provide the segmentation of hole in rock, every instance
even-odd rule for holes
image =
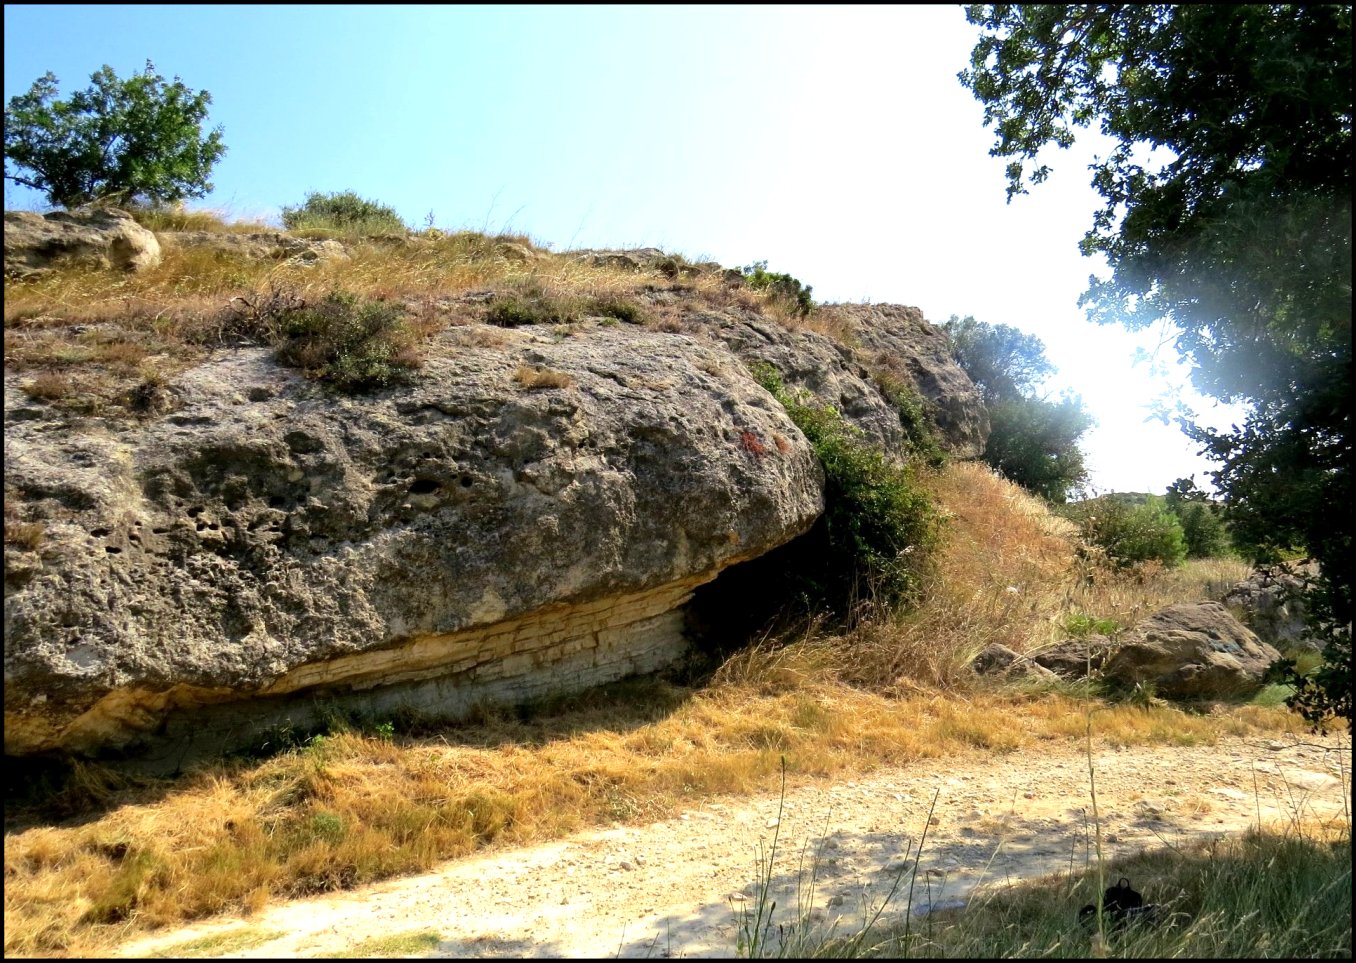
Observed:
[[[441,484],[433,479],[416,479],[410,486],[408,491],[412,494],[430,494],[436,492],[441,488]]]
[[[697,588],[685,610],[685,629],[695,651],[721,659],[767,634],[774,636],[787,631],[821,610],[818,587],[826,581],[823,569],[826,557],[827,532],[822,517],[809,531],[762,555],[728,568],[710,582]]]

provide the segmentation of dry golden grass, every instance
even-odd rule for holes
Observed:
[[[517,368],[513,376],[515,382],[528,390],[560,388],[567,388],[574,384],[574,378],[567,373],[543,368],[536,368],[523,365]]]
[[[1297,728],[1295,717],[1282,709],[1247,706],[1196,715],[1163,705],[1134,706],[1051,692],[995,691],[973,687],[962,661],[988,639],[1024,647],[1048,638],[1069,604],[1106,606],[1117,613],[1188,598],[1220,574],[1159,573],[1119,586],[1108,577],[1085,591],[1068,583],[1083,578],[1061,524],[1018,490],[978,465],[953,464],[928,481],[951,518],[930,599],[913,612],[836,637],[812,626],[790,642],[765,641],[730,658],[708,683],[691,689],[650,678],[625,682],[528,713],[486,710],[470,723],[390,738],[344,730],[262,762],[216,763],[175,782],[136,783],[96,766],[85,766],[43,816],[7,808],[5,922],[7,955],[104,953],[128,934],[228,910],[250,911],[273,899],[342,888],[423,869],[485,847],[545,840],[599,822],[654,820],[674,813],[707,796],[769,788],[784,756],[793,781],[851,773],[932,757],[1082,743],[1091,708],[1099,737],[1114,745],[1207,743],[1225,736]],[[85,813],[80,824],[52,823],[53,805]]]
[[[21,550],[35,551],[41,546],[45,538],[46,527],[43,522],[26,522],[22,520],[16,507],[16,500],[11,500],[6,492],[4,508],[4,544]]]
[[[80,269],[59,270],[26,282],[5,279],[5,362],[7,369],[43,373],[79,371],[64,391],[47,396],[52,402],[87,412],[116,407],[146,357],[154,357],[160,374],[169,377],[204,358],[205,349],[237,335],[241,311],[280,292],[307,303],[317,303],[336,290],[364,299],[399,303],[423,342],[430,342],[443,328],[485,318],[484,294],[502,297],[531,293],[560,310],[564,322],[592,314],[633,313],[634,319],[662,330],[682,330],[682,302],[766,304],[762,295],[727,290],[719,274],[711,271],[673,283],[660,271],[595,265],[570,253],[551,253],[523,237],[431,231],[401,237],[347,239],[349,259],[304,265],[268,260],[247,260],[217,251],[191,247],[167,249],[158,267],[134,274]],[[229,225],[201,211],[183,215],[163,214],[173,228],[224,231],[259,227],[255,225]],[[667,291],[676,302],[665,311],[652,313],[645,301],[654,291]]]
[[[989,693],[961,699],[937,694],[892,698],[839,684],[808,683],[774,694],[748,679],[694,692],[644,682],[535,723],[489,715],[475,729],[394,741],[350,732],[259,764],[218,765],[173,785],[114,791],[106,815],[77,826],[38,826],[9,833],[6,844],[6,954],[97,954],[128,933],[227,910],[257,909],[268,900],[342,888],[420,869],[492,845],[546,840],[590,823],[660,819],[707,795],[766,789],[784,757],[795,779],[865,771],[875,766],[974,751],[1007,752],[1059,739],[1077,744],[1084,732],[1084,706],[1059,695],[1036,701]],[[1209,741],[1224,733],[1272,729],[1287,718],[1276,709],[1259,718],[1185,715],[1173,709],[1122,707],[1101,714],[1097,729],[1114,743]]]
[[[1076,580],[1069,593],[1067,606],[1070,611],[1080,611],[1116,621],[1123,627],[1127,627],[1167,604],[1179,601],[1196,601],[1219,598],[1236,582],[1246,577],[1252,567],[1238,559],[1191,559],[1176,569],[1167,569],[1156,563],[1146,564],[1128,572],[1118,574],[1108,568],[1084,565],[1082,578]]]
[[[152,208],[133,208],[128,211],[138,224],[154,232],[169,232],[248,233],[266,232],[274,229],[258,221],[233,218],[227,209],[188,209],[181,204]]]

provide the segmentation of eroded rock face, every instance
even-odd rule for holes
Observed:
[[[1024,679],[1042,682],[1055,681],[1058,677],[1056,673],[1029,657],[1021,655],[1009,647],[998,643],[991,643],[971,660],[971,668],[977,675],[998,677],[1008,681]]]
[[[845,340],[858,346],[852,350],[871,368],[904,381],[928,404],[947,449],[958,457],[975,458],[982,456],[990,431],[989,417],[978,390],[955,360],[945,333],[925,320],[920,309],[911,306],[879,304],[875,305],[834,305],[834,314],[850,320]]]
[[[1314,637],[1306,622],[1306,607],[1303,596],[1306,588],[1305,579],[1299,575],[1278,570],[1266,569],[1256,572],[1236,585],[1220,600],[1264,641],[1281,649],[1319,651],[1322,646]]]
[[[1281,654],[1273,647],[1263,642],[1216,601],[1171,605],[1136,624],[1101,670],[1105,678],[1126,687],[1149,682],[1160,695],[1176,699],[1204,699],[1245,696],[1261,688],[1266,670]]]
[[[72,211],[58,211],[42,215],[30,212],[5,211],[4,216],[4,259],[6,276],[16,278],[38,277],[57,267],[76,266],[108,270],[140,271],[157,266],[161,259],[160,246],[154,233],[138,225],[128,213],[117,209],[84,208]]]
[[[480,698],[503,701],[578,688],[663,665],[682,648],[680,606],[693,588],[739,560],[756,556],[806,530],[822,509],[822,472],[809,446],[779,406],[726,350],[696,339],[623,326],[558,339],[545,330],[449,329],[415,385],[361,397],[338,396],[273,363],[265,349],[227,350],[174,381],[175,410],[140,422],[71,422],[20,392],[15,374],[5,378],[6,515],[42,533],[29,544],[6,546],[5,751],[90,750],[136,742],[160,729],[237,743],[302,696],[453,712]]]

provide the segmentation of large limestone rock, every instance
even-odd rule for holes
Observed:
[[[104,748],[167,740],[169,765],[191,746],[218,748],[243,742],[262,727],[312,711],[317,698],[331,706],[457,713],[477,701],[513,702],[658,668],[682,652],[681,606],[698,584],[805,531],[822,510],[822,470],[801,434],[740,362],[717,344],[630,326],[598,327],[562,339],[546,329],[472,326],[446,330],[416,384],[362,397],[340,397],[275,364],[265,349],[226,350],[169,384],[173,410],[137,421],[74,421],[19,390],[20,376],[5,376],[5,479],[7,523],[28,534],[6,546],[5,741],[7,753]]]
[[[1191,700],[1246,696],[1261,688],[1266,670],[1281,654],[1273,647],[1263,642],[1217,602],[1183,603],[1167,607],[1135,625],[1103,667],[1102,674],[1109,681],[1127,687],[1143,683],[1151,683],[1158,694],[1168,698]]]
[[[906,450],[907,440],[898,409],[881,393],[874,372],[889,374],[914,391],[926,403],[935,421],[943,445],[954,457],[973,458],[983,451],[989,432],[988,416],[976,387],[954,360],[944,333],[924,320],[918,308],[890,305],[829,305],[822,308],[827,324],[846,324],[843,341],[810,330],[789,328],[756,312],[697,308],[687,313],[686,321],[705,336],[721,341],[747,364],[767,363],[776,369],[789,389],[806,391],[816,404],[832,406],[861,431],[866,440],[892,453]]]
[[[57,267],[79,266],[88,268],[139,271],[157,266],[162,256],[156,235],[139,225],[125,211],[109,208],[85,208],[72,211],[59,211],[41,215],[30,212],[6,211],[4,215],[4,260],[6,277],[27,278],[39,276]]]

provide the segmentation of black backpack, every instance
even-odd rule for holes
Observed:
[[[1113,929],[1119,929],[1133,919],[1151,919],[1157,907],[1151,904],[1145,904],[1142,895],[1132,888],[1128,879],[1123,877],[1114,885],[1105,890],[1102,905],[1104,916],[1110,919]],[[1097,907],[1095,903],[1084,906],[1079,912],[1079,921],[1086,926],[1096,927]]]

